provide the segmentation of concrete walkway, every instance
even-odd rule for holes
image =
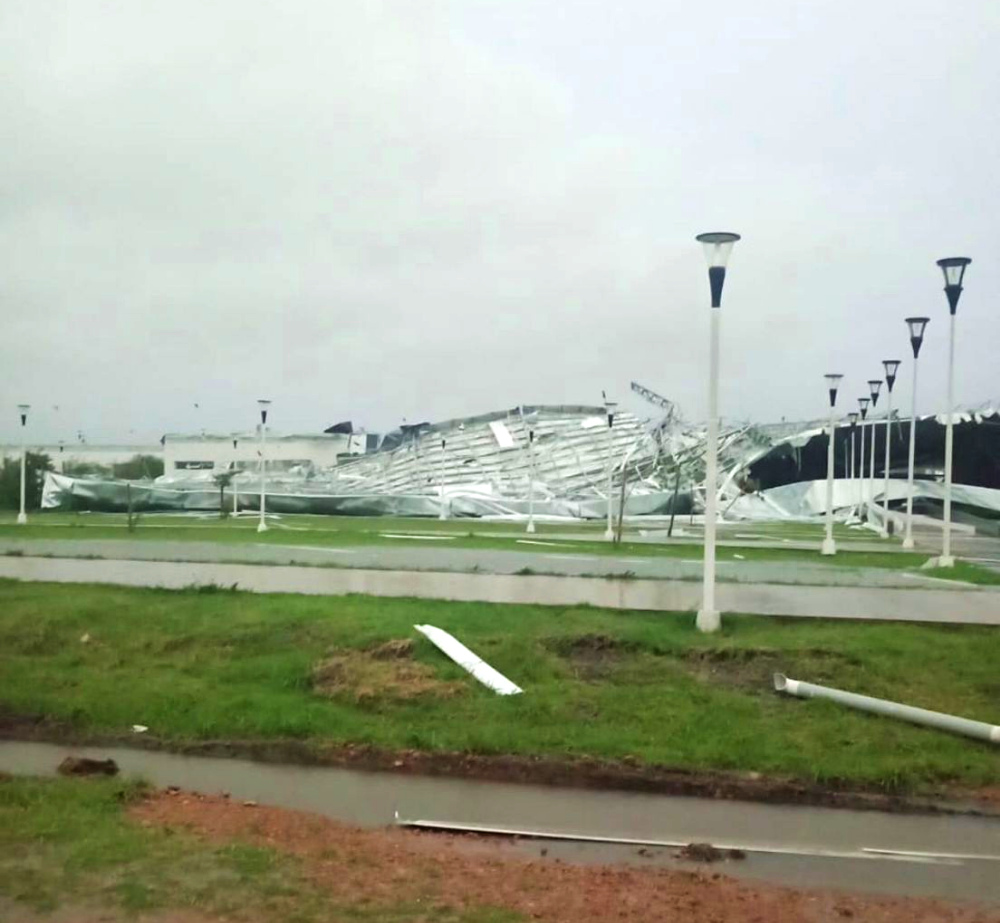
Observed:
[[[699,605],[701,592],[698,583],[682,581],[408,571],[156,561],[24,557],[0,557],[0,577],[31,581],[106,584],[174,588],[213,584],[253,592],[341,595],[354,593],[378,596],[568,606],[586,604],[609,608],[682,612],[693,612]],[[916,591],[892,588],[849,586],[801,586],[729,583],[717,587],[717,604],[723,612],[832,618],[1000,625],[1000,593],[980,590],[930,589]]]
[[[569,545],[548,550],[514,551],[448,547],[448,541],[428,542],[400,539],[398,546],[374,545],[327,547],[306,544],[309,538],[304,534],[302,544],[228,544],[217,542],[132,540],[124,539],[0,539],[0,555],[52,556],[58,558],[89,558],[317,566],[326,567],[517,575],[528,572],[547,575],[600,577],[623,576],[655,580],[700,581],[702,573],[702,558],[682,559],[656,555],[636,556],[586,554]],[[717,561],[718,580],[722,582],[912,589],[930,587],[948,591],[979,590],[971,585],[936,579],[917,572],[878,568],[853,568],[802,561]]]

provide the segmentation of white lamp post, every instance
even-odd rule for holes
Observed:
[[[914,359],[913,370],[909,445],[908,458],[908,482],[905,532],[902,548],[911,550],[914,546],[912,534],[912,515],[914,488],[915,438],[918,358],[926,327],[930,319],[926,317],[909,317],[904,320],[908,325],[910,341]]]
[[[951,504],[953,461],[953,417],[954,409],[953,394],[954,372],[955,319],[959,299],[963,289],[963,281],[966,268],[971,263],[971,259],[964,257],[954,257],[938,260],[937,264],[942,270],[945,280],[945,288],[950,314],[946,436],[945,453],[945,485],[944,518],[942,553],[937,562],[940,567],[953,567],[955,562],[951,552]]]
[[[234,438],[233,441],[234,459],[233,464],[233,475],[231,480],[231,484],[233,489],[233,516],[236,517],[238,513],[238,487],[236,482],[236,478],[238,471],[238,457],[237,453],[238,439]]]
[[[882,384],[882,380],[868,380],[871,397],[871,405],[873,413],[873,421],[870,434],[870,443],[869,479],[868,490],[869,501],[866,513],[866,519],[871,520],[871,507],[875,505],[874,480],[875,458],[875,442],[876,424],[874,418],[874,413]]]
[[[706,633],[717,631],[721,624],[720,616],[715,607],[715,546],[717,502],[718,403],[720,309],[727,264],[734,244],[741,235],[729,232],[713,232],[698,235],[696,239],[703,244],[707,262],[711,294],[708,423],[706,450],[703,593],[702,607],[697,614],[696,623],[699,630]]]
[[[609,400],[605,397],[605,408],[606,412],[608,441],[607,450],[608,454],[607,463],[607,522],[606,531],[604,536],[607,541],[613,541],[614,537],[613,524],[613,480],[614,458],[613,435],[613,425],[617,402]]]
[[[530,534],[535,533],[536,529],[534,519],[534,497],[535,465],[534,450],[533,446],[535,438],[535,429],[534,416],[533,414],[528,417],[528,444],[529,466],[529,492],[528,496],[529,512],[526,532]]]
[[[892,392],[901,360],[883,360],[887,393],[886,423],[885,434],[883,515],[880,533],[881,538],[889,538],[888,522],[889,485],[890,479],[891,459]]]
[[[850,424],[850,451],[851,455],[849,476],[852,492],[854,494],[856,469],[855,468],[855,434],[859,417],[859,413],[851,411],[847,416]]]
[[[20,477],[20,508],[16,523],[24,526],[27,522],[26,509],[26,445],[25,430],[28,412],[31,406],[27,404],[20,404],[18,407],[21,425],[21,454]]]
[[[867,415],[870,398],[858,398],[861,421],[860,429],[861,431],[861,449],[859,463],[860,468],[859,491],[859,515],[866,502],[865,493],[865,441],[866,437],[865,428],[865,423]]]
[[[833,555],[837,552],[833,534],[833,492],[834,470],[835,419],[834,412],[839,384],[844,375],[837,373],[829,373],[824,376],[827,383],[830,406],[828,449],[828,468],[826,498],[826,533],[821,548],[821,555]]]
[[[439,520],[443,521],[448,519],[448,511],[445,496],[445,478],[446,438],[441,438],[441,454],[439,466],[439,482],[440,504]]]
[[[266,426],[268,409],[272,401],[259,398],[258,403],[261,417],[260,434],[260,485],[259,524],[257,529],[258,533],[266,532],[268,528],[265,520],[266,508]]]

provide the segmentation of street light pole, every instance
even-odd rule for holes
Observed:
[[[607,524],[604,538],[608,541],[614,541],[613,520],[613,471],[614,465],[613,424],[617,402],[608,400],[605,396],[605,406],[607,421],[608,444],[607,449],[608,454],[607,465]]]
[[[860,476],[858,488],[859,494],[859,517],[866,502],[865,495],[865,440],[866,436],[865,425],[870,398],[858,398],[861,420],[861,449],[859,462],[860,466]]]
[[[535,466],[534,451],[533,447],[535,436],[534,425],[533,421],[529,420],[528,425],[529,480],[528,513],[528,520],[526,532],[533,535],[536,531],[534,519],[534,496]]]
[[[938,260],[937,264],[942,270],[945,281],[945,291],[950,311],[946,438],[945,451],[945,485],[944,518],[942,553],[937,562],[940,567],[953,567],[955,562],[951,550],[951,513],[953,466],[953,426],[954,404],[953,395],[954,375],[955,319],[958,304],[963,288],[964,272],[972,260],[966,257],[953,257]]]
[[[881,538],[888,538],[889,534],[888,525],[889,521],[888,516],[889,491],[891,459],[892,392],[901,360],[883,360],[887,393],[886,425],[885,432],[883,517],[880,533]]]
[[[836,547],[833,535],[833,498],[834,464],[835,420],[834,411],[839,384],[844,375],[837,373],[829,373],[824,376],[827,383],[830,405],[828,449],[828,466],[826,500],[826,533],[821,548],[821,555],[835,555]]]
[[[446,438],[441,438],[441,459],[439,465],[439,479],[440,507],[439,520],[443,521],[448,519],[448,512],[445,499],[445,462]]]
[[[909,317],[904,320],[908,326],[910,341],[914,359],[913,368],[909,448],[908,461],[908,482],[905,533],[902,547],[908,550],[914,548],[914,543],[912,535],[912,514],[914,490],[915,437],[918,358],[926,327],[930,319],[926,317]]]
[[[871,522],[871,509],[875,504],[874,478],[875,474],[875,445],[876,423],[874,417],[874,413],[882,384],[882,380],[868,380],[871,397],[871,405],[873,413],[873,421],[870,436],[869,491],[869,502],[866,511],[866,519]]]
[[[266,532],[268,528],[265,520],[266,510],[266,426],[268,410],[271,400],[259,399],[258,403],[260,410],[261,421],[260,432],[260,485],[259,524],[257,529],[258,533]]]
[[[20,404],[18,407],[21,425],[21,460],[20,469],[20,508],[16,524],[23,525],[27,524],[26,507],[26,445],[25,430],[28,412],[31,406],[27,404]]]
[[[231,480],[231,484],[233,489],[233,516],[236,517],[238,512],[238,488],[236,481],[238,458],[236,453],[238,444],[238,439],[234,438],[233,441],[234,459],[233,464],[233,475]]]
[[[853,411],[847,414],[850,425],[850,448],[851,456],[849,476],[852,496],[855,490],[855,433],[859,417],[858,413]]]
[[[739,240],[741,235],[729,232],[713,232],[698,235],[696,239],[703,244],[708,267],[711,299],[708,427],[706,449],[703,592],[702,607],[697,613],[696,624],[699,630],[706,633],[717,631],[721,625],[720,615],[715,606],[715,548],[717,501],[718,403],[720,308],[727,263],[735,242]]]

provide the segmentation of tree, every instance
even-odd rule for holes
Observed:
[[[113,477],[126,480],[150,480],[160,476],[164,473],[164,462],[162,458],[153,455],[143,454],[137,454],[131,459],[125,462],[112,465]]]
[[[42,492],[46,472],[53,469],[52,461],[47,454],[28,451],[26,457],[26,509],[40,509]],[[0,508],[16,510],[20,509],[20,476],[21,460],[19,454],[15,456],[5,456],[0,467]]]

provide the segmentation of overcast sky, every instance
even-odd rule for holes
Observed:
[[[705,415],[709,309],[706,271],[695,233],[723,228],[743,234],[732,260],[722,309],[722,415],[766,421],[822,414],[825,371],[843,371],[851,404],[887,357],[910,358],[903,316],[932,316],[921,364],[920,404],[927,411],[944,406],[948,315],[936,257],[973,256],[958,317],[956,399],[969,404],[1000,396],[1000,62],[1000,6],[993,0],[769,0],[698,3],[663,0],[403,0],[379,3],[234,0],[4,0],[0,5],[0,399],[0,439],[16,437],[15,403],[31,401],[34,439],[145,440],[169,431],[229,431],[253,426],[258,396],[272,398],[275,430],[309,432],[346,418],[372,430],[533,402],[599,402],[602,388],[625,400],[632,378],[676,400],[692,420]],[[895,393],[908,407],[910,362]]]

